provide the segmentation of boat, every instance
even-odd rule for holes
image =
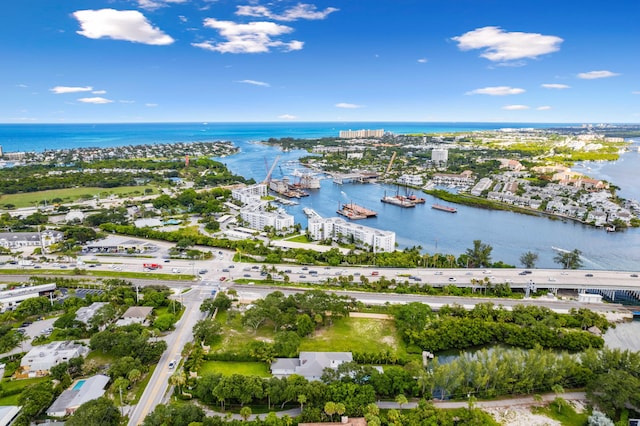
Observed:
[[[451,213],[456,213],[457,211],[457,209],[453,207],[446,206],[438,204],[434,204],[433,203],[432,208],[435,209]]]
[[[411,208],[416,206],[416,204],[411,202],[403,197],[401,196],[387,196],[385,193],[385,196],[380,200],[384,203],[386,203],[394,205],[405,208]]]
[[[363,219],[377,216],[377,212],[355,204],[353,203],[343,204],[337,211],[337,213],[348,218],[352,220]]]

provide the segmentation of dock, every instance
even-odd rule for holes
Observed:
[[[352,202],[347,204],[343,204],[337,213],[350,218],[351,219],[361,219],[373,217],[377,217],[377,212],[373,210],[363,207]]]

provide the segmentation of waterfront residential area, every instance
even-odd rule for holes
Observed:
[[[629,172],[639,165],[638,126],[585,126],[461,129],[431,133],[426,125],[400,133],[377,127],[333,129],[322,135],[228,139],[218,142],[205,133],[206,142],[131,143],[114,146],[15,151],[4,144],[0,174],[0,424],[139,425],[281,425],[334,424],[373,425],[591,425],[594,418],[622,424],[640,416],[640,387],[635,375],[640,371],[640,195]]]

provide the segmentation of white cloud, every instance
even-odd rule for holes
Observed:
[[[560,89],[558,90],[567,89],[571,87],[569,85],[561,84],[541,84],[541,87],[549,89]]]
[[[537,107],[536,110],[543,111],[547,110],[551,110],[553,108],[550,106],[539,106],[541,107]]]
[[[466,93],[468,95],[472,95],[481,94],[485,95],[498,96],[513,95],[520,94],[525,92],[525,90],[521,88],[515,88],[507,86],[498,86],[494,87],[487,87],[473,90]]]
[[[94,90],[91,86],[77,87],[61,86],[58,86],[51,88],[50,91],[55,94],[63,94],[70,93],[87,92]]]
[[[111,103],[114,101],[101,97],[90,97],[88,98],[79,98],[78,101],[83,103],[98,104],[106,104]]]
[[[487,26],[470,31],[460,36],[451,38],[458,43],[458,47],[462,50],[483,49],[483,53],[480,56],[492,61],[500,62],[505,61],[510,61],[527,58],[533,59],[545,54],[551,53],[559,50],[559,45],[563,42],[562,38],[556,36],[544,35],[536,33],[512,32],[506,32],[499,27],[491,26]]]
[[[274,13],[268,8],[264,6],[238,6],[237,9],[236,14],[240,16],[261,17],[282,21],[295,21],[300,19],[313,20],[320,20],[324,19],[330,14],[339,10],[338,8],[329,7],[321,11],[317,10],[315,5],[298,3],[296,6],[286,10],[281,14]]]
[[[607,78],[617,76],[621,75],[620,74],[605,70],[600,70],[602,71],[592,71],[578,74],[577,77],[581,79],[589,79],[587,80],[594,79]]]
[[[276,118],[287,120],[294,120],[298,118],[294,115],[288,114],[283,114],[279,116]]]
[[[258,81],[252,80],[239,80],[241,81],[236,81],[236,83],[248,84],[253,85],[265,87],[270,87],[270,84],[265,82]]]
[[[293,32],[293,28],[271,22],[252,22],[245,24],[240,24],[230,21],[219,21],[213,18],[209,18],[204,21],[204,26],[216,30],[228,41],[215,44],[211,42],[196,43],[192,44],[193,46],[213,51],[217,51],[223,53],[262,53],[269,52],[272,48],[276,48],[286,51],[302,50],[304,42],[296,41],[285,42],[273,39],[276,37]]]
[[[119,100],[118,102],[126,104],[132,104],[136,102],[133,100]]]
[[[106,90],[96,90],[91,92],[93,94],[99,95],[102,95],[107,93]]]
[[[159,105],[155,103],[146,103],[145,106],[148,107],[156,107]]]
[[[428,61],[429,60],[425,58],[421,58],[417,60],[417,62],[422,63],[427,63]]]
[[[73,15],[79,22],[82,30],[77,33],[91,39],[110,38],[116,40],[121,40],[152,45],[168,45],[173,43],[174,39],[157,28],[152,26],[143,14],[138,11],[133,10],[125,11],[120,11],[112,9],[102,9],[100,10],[83,10],[74,12]]]
[[[351,109],[355,109],[363,107],[360,105],[350,103],[346,103],[342,102],[341,103],[337,103],[335,106],[339,108]]]
[[[529,108],[528,106],[524,105],[519,105],[515,104],[517,105],[507,105],[503,107],[502,108],[502,109],[507,110],[517,111],[518,110],[528,110]]]
[[[153,10],[163,7],[167,6],[170,4],[178,4],[187,2],[187,0],[138,0],[138,4],[140,8],[144,9]]]
[[[28,88],[28,86],[24,84],[18,84],[17,87],[24,88]]]
[[[640,91],[632,91],[631,93],[635,95],[640,95]]]

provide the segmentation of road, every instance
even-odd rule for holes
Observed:
[[[416,302],[427,304],[434,309],[438,309],[443,306],[457,304],[469,309],[479,303],[489,302],[495,305],[501,305],[510,308],[516,305],[528,305],[543,306],[564,314],[573,308],[585,308],[602,313],[611,312],[617,310],[627,312],[626,308],[621,305],[613,304],[593,304],[581,303],[574,300],[557,300],[540,298],[530,299],[489,298],[475,297],[441,296],[434,296],[411,294],[377,293],[350,291],[343,291],[335,290],[335,294],[351,297],[368,305],[401,304]],[[238,292],[238,299],[248,303],[257,299],[263,298],[268,294],[274,291],[282,291],[286,296],[308,290],[290,287],[280,287],[257,285],[248,285],[234,284],[233,288]]]
[[[133,409],[129,417],[129,426],[136,426],[142,423],[144,419],[156,406],[162,402],[168,387],[168,379],[179,367],[170,368],[169,363],[173,360],[179,361],[183,347],[188,342],[193,340],[192,329],[196,322],[205,317],[206,313],[200,312],[200,306],[205,298],[211,297],[211,286],[196,285],[190,291],[174,296],[185,305],[185,311],[181,319],[176,325],[175,330],[165,338],[168,348],[163,354],[155,369],[149,382],[137,405]]]

